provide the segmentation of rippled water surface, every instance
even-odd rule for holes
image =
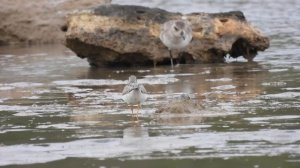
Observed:
[[[300,38],[300,2],[295,0],[265,1],[220,0],[212,1],[168,1],[156,0],[144,2],[136,0],[129,3],[160,7],[173,11],[181,11],[185,13],[198,11],[215,12],[234,10],[242,10],[250,22],[261,29],[271,40],[271,47],[257,56],[254,63],[248,63],[242,59],[228,59],[225,64],[180,65],[172,72],[168,66],[154,68],[150,67],[122,68],[109,69],[105,68],[96,69],[90,68],[86,61],[79,58],[66,48],[60,45],[27,47],[17,46],[0,48],[0,166],[9,167],[87,167],[197,167],[201,166],[206,167],[300,167]],[[132,118],[131,112],[121,99],[121,92],[130,74],[136,75],[140,82],[144,84],[149,93],[149,99],[143,106],[139,121]],[[171,101],[179,97],[181,93],[188,93],[193,99],[201,104],[203,108],[191,113],[167,113],[155,114],[156,110],[166,106]],[[125,4],[129,1],[113,1]]]

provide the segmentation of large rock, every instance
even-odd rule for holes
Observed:
[[[80,58],[87,58],[90,64],[94,66],[138,65],[169,64],[169,56],[167,48],[163,45],[159,38],[161,24],[172,19],[183,19],[182,13],[173,13],[161,9],[136,6],[108,5],[104,5],[93,9],[76,12],[68,16],[65,30],[66,46],[75,52]],[[174,51],[174,57],[181,63],[203,63],[224,62],[224,58],[228,55],[235,58],[241,56],[251,61],[256,55],[258,51],[262,51],[269,47],[269,39],[257,30],[248,24],[242,12],[236,11],[231,12],[211,14],[201,13],[193,13],[183,16],[191,22],[193,31],[193,40],[187,48],[181,51]]]
[[[0,44],[8,44],[23,43],[30,44],[51,43],[64,42],[64,33],[60,30],[64,25],[65,18],[66,14],[76,9],[82,9],[103,4],[110,3],[111,0],[44,0],[1,0],[0,5]]]

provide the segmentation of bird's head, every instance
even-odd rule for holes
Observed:
[[[184,41],[186,38],[186,34],[185,30],[186,24],[184,21],[178,20],[179,21],[175,21],[173,25],[172,31],[174,35],[175,36],[179,38],[182,38]]]
[[[132,74],[129,78],[128,82],[131,83],[135,83],[137,81],[136,76],[133,75]]]

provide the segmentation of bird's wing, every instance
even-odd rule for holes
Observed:
[[[146,94],[147,92],[145,88],[142,84],[140,84],[140,88],[141,92]]]
[[[132,89],[129,85],[126,85],[123,90],[122,93],[122,95],[124,95],[130,92]]]
[[[168,21],[162,24],[160,28],[160,40],[163,41],[165,40],[163,40],[165,35],[168,34],[169,29],[172,28],[173,21],[171,20],[172,21]]]
[[[122,95],[126,94],[132,91],[133,90],[134,90],[139,88],[139,84],[135,83],[131,83],[131,84],[125,86],[123,90]]]
[[[164,24],[160,26],[160,37],[159,35],[161,41],[163,39],[163,35],[165,32],[165,25]]]

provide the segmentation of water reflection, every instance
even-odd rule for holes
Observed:
[[[144,127],[139,124],[140,123],[134,122],[135,123],[134,126],[125,128],[123,131],[123,139],[126,144],[126,142],[133,143],[133,146],[137,142],[141,143],[145,140],[146,141],[149,136],[148,129],[147,127]]]

